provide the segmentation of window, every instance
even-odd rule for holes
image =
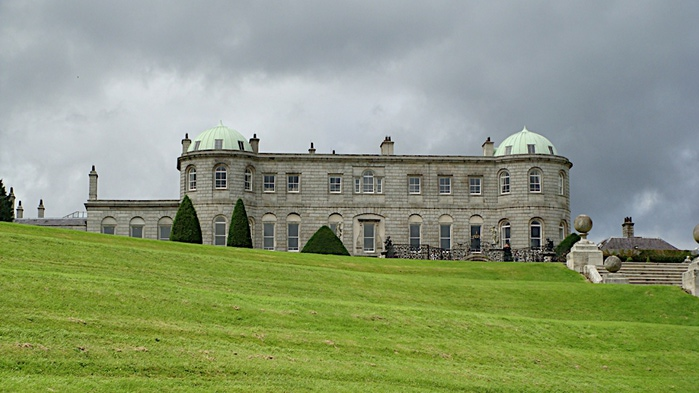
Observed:
[[[500,191],[501,194],[509,194],[510,192],[510,175],[508,171],[504,171],[502,172],[501,172],[499,177]]]
[[[300,189],[300,176],[296,174],[294,175],[288,175],[287,178],[288,180],[287,185],[288,183],[287,191],[291,193],[298,193]]]
[[[244,142],[242,141],[238,141],[238,146],[240,151],[244,151],[245,149]]]
[[[116,232],[117,220],[112,217],[106,217],[102,220],[101,227],[101,233],[106,234],[114,235]]]
[[[383,178],[375,176],[374,172],[370,170],[365,170],[360,177],[354,177],[354,185],[355,183],[354,192],[356,193],[379,194],[383,192]]]
[[[511,226],[509,221],[504,221],[501,223],[500,230],[500,236],[501,246],[503,249],[505,245],[511,243]]]
[[[287,230],[287,251],[299,251],[299,223],[288,223]]]
[[[505,147],[505,155],[511,155],[512,153],[512,147],[513,146],[509,145]]]
[[[137,238],[144,238],[144,233],[145,221],[140,217],[135,217],[131,219],[129,226],[130,227],[129,232],[129,236]]]
[[[542,231],[542,227],[540,221],[534,219],[530,224],[530,247],[537,249],[541,247]]]
[[[554,155],[555,154],[552,146],[549,145],[548,148],[551,155]]]
[[[479,177],[471,177],[473,178],[469,178],[469,193],[472,195],[481,195],[481,183],[482,179]]]
[[[362,193],[373,193],[374,191],[374,173],[368,170],[363,173],[362,178]]]
[[[450,250],[451,248],[451,224],[440,224],[440,248],[444,249],[445,250]]]
[[[226,218],[222,216],[217,216],[214,220],[213,226],[214,232],[213,230],[214,235],[213,244],[219,246],[226,246],[227,241],[226,222]]]
[[[188,184],[188,188],[191,192],[196,190],[197,183],[197,179],[196,168],[193,167],[188,170],[187,174]]]
[[[417,223],[410,223],[409,226],[409,243],[411,250],[415,250],[419,249],[421,242],[421,224]]]
[[[264,192],[275,192],[275,175],[269,175],[265,174],[263,178],[263,188]]]
[[[223,139],[215,139],[215,149],[219,150],[223,149]]]
[[[527,147],[528,154],[535,154],[536,152],[536,145],[534,144],[528,144]]]
[[[439,177],[439,194],[451,194],[451,177]]]
[[[532,192],[537,192],[535,193],[541,192],[541,171],[537,169],[532,169],[529,174],[529,191]]]
[[[564,240],[567,235],[567,224],[565,221],[561,221],[559,225],[559,241],[560,241]]]
[[[371,253],[375,252],[375,222],[363,222],[363,251],[367,253]]]
[[[409,194],[420,194],[421,192],[420,186],[421,180],[421,178],[416,176],[412,176],[408,178],[408,188]]]
[[[275,224],[272,222],[264,222],[263,225],[263,248],[266,250],[275,250]]]
[[[169,217],[162,217],[158,222],[158,239],[161,240],[169,240],[170,235],[172,226],[172,219]]]
[[[333,175],[329,177],[329,192],[332,193],[341,193],[342,178],[341,177],[336,175]]]
[[[220,165],[216,167],[215,172],[215,181],[214,181],[216,190],[217,189],[223,189],[227,188],[227,170],[225,166],[221,165]]]
[[[253,174],[251,169],[247,167],[244,176],[244,187],[245,191],[252,191],[252,184]]]
[[[562,173],[559,173],[558,192],[561,196],[565,195],[565,174],[561,172]]]
[[[197,140],[196,142],[195,140],[195,145],[193,150],[196,151],[199,149],[201,142],[202,141]]]

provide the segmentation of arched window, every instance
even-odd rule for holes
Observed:
[[[530,248],[537,249],[541,248],[542,240],[542,225],[540,220],[536,219],[530,222]]]
[[[252,169],[249,167],[245,169],[244,180],[244,190],[247,191],[252,191],[253,179],[253,173]]]
[[[450,250],[452,247],[452,230],[453,218],[448,215],[444,215],[439,218],[439,231],[440,247],[444,250]]]
[[[410,248],[414,251],[419,249],[421,244],[421,227],[423,222],[422,217],[416,214],[414,214],[409,217],[409,244]]]
[[[541,178],[542,178],[540,170],[536,168],[529,170],[529,191],[533,193],[540,193],[542,189],[542,185]]]
[[[223,165],[217,165],[214,172],[214,179],[215,188],[218,189],[226,189],[227,187],[227,170],[225,166]]]
[[[195,191],[197,186],[197,177],[196,168],[194,167],[190,167],[187,171],[187,187],[189,191]]]
[[[145,222],[143,218],[139,217],[136,217],[132,218],[129,225],[130,229],[130,231],[129,235],[132,237],[139,238],[143,238],[144,236],[144,232]]]
[[[173,221],[172,218],[166,216],[159,219],[158,224],[158,240],[169,240],[170,235]]]
[[[511,244],[511,225],[509,221],[505,220],[500,222],[500,244],[501,248],[504,248],[506,244]]]
[[[499,177],[500,193],[503,194],[509,194],[510,192],[510,176],[509,171],[505,170],[500,173]]]
[[[214,220],[213,225],[213,231],[214,235],[213,244],[219,246],[226,246],[227,240],[227,221],[225,217],[221,216],[217,216]]]
[[[564,172],[560,172],[559,175],[558,192],[561,196],[565,195],[565,174]]]
[[[287,217],[287,251],[299,252],[300,248],[299,249],[300,242],[300,225],[301,219],[298,214],[289,214]]]
[[[373,193],[374,191],[374,175],[373,171],[367,170],[363,172],[362,177],[362,192],[365,193]]]
[[[559,241],[561,241],[565,239],[565,238],[568,234],[567,225],[566,221],[561,221],[559,225]]]
[[[273,214],[269,213],[262,216],[263,226],[263,249],[268,250],[275,250],[276,242],[275,234],[276,218]]]
[[[114,235],[116,232],[117,220],[112,217],[106,217],[102,220],[101,227],[101,233]]]

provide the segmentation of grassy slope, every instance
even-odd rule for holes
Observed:
[[[268,252],[160,242],[0,223],[0,391],[153,391],[403,391],[689,391],[697,389],[696,365],[699,361],[699,300],[671,287],[591,285],[559,264],[469,263],[372,259]]]

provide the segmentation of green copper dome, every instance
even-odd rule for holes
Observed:
[[[206,150],[239,150],[252,152],[252,148],[247,140],[237,131],[227,127],[220,123],[219,125],[204,131],[193,140],[187,151],[192,152]]]
[[[530,131],[528,131],[525,126],[523,130],[508,137],[502,142],[496,150],[494,155],[499,156],[523,154],[538,154],[557,155],[557,151],[555,147],[546,137]]]

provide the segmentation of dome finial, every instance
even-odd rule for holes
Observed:
[[[528,130],[526,126],[527,125],[524,126],[522,131],[527,131],[528,133]]]
[[[222,120],[220,120],[219,123],[220,126],[223,126]]]

